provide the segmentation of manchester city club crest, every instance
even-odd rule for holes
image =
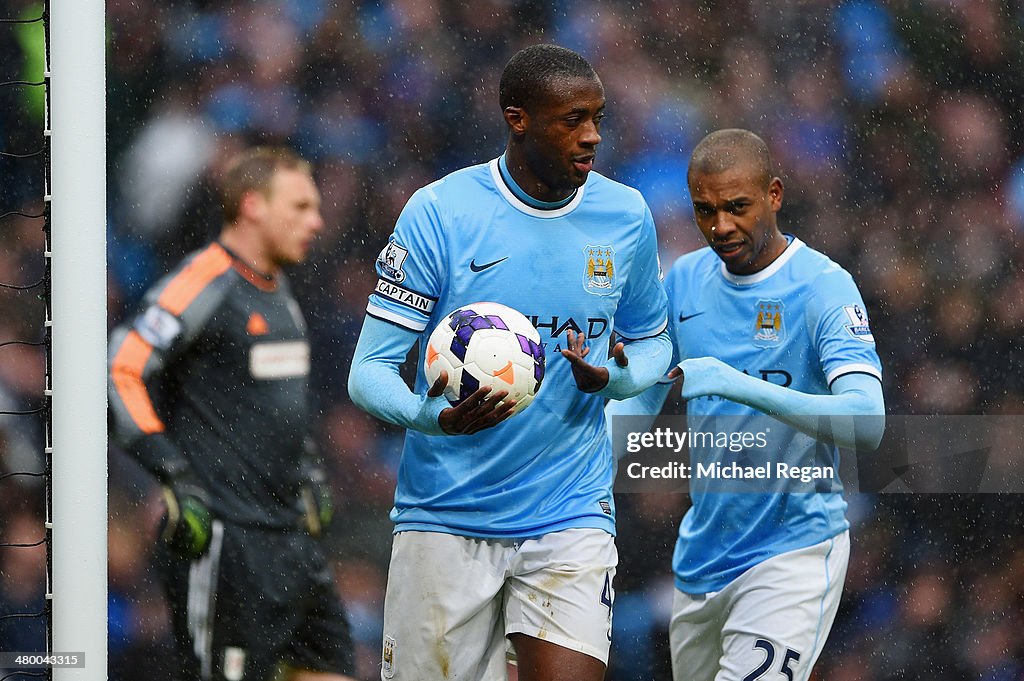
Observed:
[[[588,245],[583,249],[584,255],[584,275],[583,282],[585,290],[590,293],[598,295],[608,295],[613,292],[615,271],[614,257],[615,253],[611,246],[593,245]]]
[[[755,344],[763,346],[771,346],[778,345],[785,337],[784,305],[780,299],[759,299],[756,306],[756,318],[754,332],[754,338]]]

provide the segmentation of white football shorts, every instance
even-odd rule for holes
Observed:
[[[607,662],[610,641],[613,593],[612,586],[618,556],[612,535],[598,529],[570,529],[519,541],[472,538],[436,532],[405,531],[395,534],[385,599],[382,679],[401,681],[452,678],[468,681],[505,680],[506,674],[507,634],[520,633],[572,649]]]
[[[848,531],[820,543],[772,557],[750,569],[719,592],[696,595],[675,591],[670,631],[670,641],[674,681],[749,681],[783,679],[806,681],[821,651],[836,615],[849,560],[850,544]]]

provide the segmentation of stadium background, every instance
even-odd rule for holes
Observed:
[[[853,272],[866,298],[885,371],[886,400],[891,414],[1022,414],[1024,408],[1024,6],[1011,1],[891,0],[760,2],[512,0],[387,0],[335,3],[328,0],[108,0],[109,322],[131,310],[148,284],[220,226],[211,192],[225,156],[245,144],[264,140],[289,144],[316,162],[328,228],[308,264],[292,273],[313,332],[318,441],[330,460],[338,517],[331,537],[339,585],[351,609],[364,678],[376,678],[393,484],[402,435],[354,409],[344,394],[348,364],[373,279],[372,262],[412,190],[455,168],[497,156],[506,140],[495,93],[501,69],[512,52],[532,42],[558,42],[588,55],[605,83],[609,105],[597,170],[642,189],[658,221],[663,264],[700,245],[683,183],[688,152],[703,134],[718,127],[747,126],[767,138],[788,190],[779,223]],[[831,681],[906,679],[1020,681],[1024,673],[1024,501],[1017,495],[880,495],[852,494],[853,556],[843,604],[816,676]],[[169,646],[167,615],[149,564],[150,537],[159,511],[151,484],[119,451],[110,452],[110,679],[166,679],[159,652]],[[611,681],[668,678],[664,638],[670,601],[669,554],[686,498],[678,494],[629,494],[620,496],[620,554]],[[0,613],[42,609],[42,548],[0,552]],[[13,215],[0,228],[0,282],[36,281],[41,270],[39,221]],[[41,350],[18,345],[0,354],[0,410],[36,405],[44,381]],[[0,525],[9,541],[40,534],[43,489],[30,478],[0,480]],[[0,135],[7,150],[38,147],[41,99],[31,87],[0,89]],[[38,212],[42,193],[42,160],[0,157],[0,211]],[[0,415],[0,470],[17,470],[38,463],[39,422]],[[0,337],[36,337],[42,306],[34,292],[0,292]],[[6,72],[31,77],[39,62],[32,26],[1,26],[0,61]],[[41,650],[42,623],[36,619],[0,620],[0,650]],[[39,16],[38,2],[8,0],[5,15]]]

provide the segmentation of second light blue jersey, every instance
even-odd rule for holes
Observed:
[[[833,381],[848,373],[864,373],[881,379],[881,369],[860,293],[851,276],[836,263],[790,236],[790,243],[782,255],[763,271],[747,276],[732,275],[710,247],[685,255],[676,262],[664,281],[669,297],[675,360],[713,356],[749,375],[805,393],[828,394]],[[692,507],[683,518],[673,560],[677,588],[690,594],[718,591],[749,568],[774,555],[819,543],[847,529],[846,507],[838,477],[829,480],[822,490],[796,493],[763,480],[747,491],[718,478],[691,479]],[[716,421],[719,428],[763,434],[768,447],[752,446],[740,450],[691,448],[691,465],[768,466],[769,478],[777,473],[776,464],[832,466],[839,471],[838,450],[741,404],[710,395],[687,402],[689,426]]]
[[[630,340],[654,336],[666,329],[666,296],[660,282],[655,229],[649,208],[638,191],[592,172],[567,205],[549,209],[535,208],[517,197],[496,160],[453,173],[417,191],[409,201],[377,263],[378,281],[366,313],[419,333],[421,356],[430,331],[451,310],[476,301],[498,302],[521,311],[539,331],[547,354],[546,374],[535,400],[526,410],[498,426],[469,436],[432,436],[411,430],[407,432],[392,515],[397,530],[427,530],[482,537],[529,537],[572,527],[614,530],[613,478],[614,464],[603,415],[603,397],[578,391],[568,362],[559,353],[569,329],[585,333],[594,350],[588,361],[603,364],[612,330]],[[423,394],[428,388],[421,365],[417,370],[415,392]]]

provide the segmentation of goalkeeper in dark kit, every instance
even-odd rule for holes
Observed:
[[[307,391],[310,357],[305,322],[281,268],[302,262],[313,239],[323,228],[318,191],[309,164],[284,148],[255,148],[234,159],[221,182],[225,225],[216,240],[190,255],[146,294],[139,312],[113,331],[110,341],[110,400],[114,439],[162,483],[168,505],[156,556],[171,610],[181,678],[232,681],[348,679],[354,663],[347,622],[320,539],[330,515],[329,496],[321,470],[307,445],[310,418]]]

